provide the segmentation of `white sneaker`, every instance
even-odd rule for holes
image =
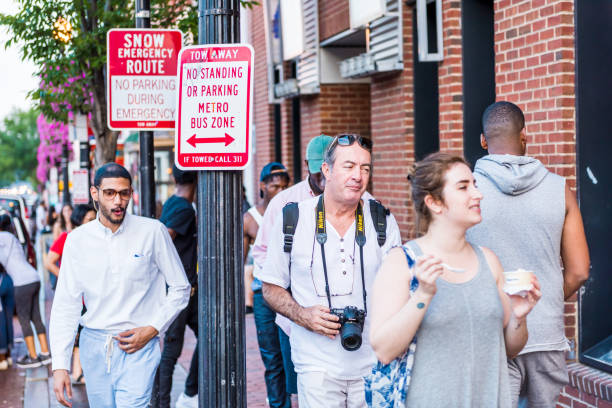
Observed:
[[[182,393],[181,393],[176,403],[176,408],[198,408],[198,396],[197,394],[191,397],[187,396],[184,392]]]
[[[0,361],[0,371],[3,371],[8,369],[9,365],[7,360],[2,360],[4,361]]]

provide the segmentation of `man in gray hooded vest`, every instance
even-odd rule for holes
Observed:
[[[481,205],[483,221],[467,231],[469,241],[492,249],[499,258],[506,272],[521,268],[535,272],[541,284],[542,297],[527,318],[529,340],[517,358],[508,361],[513,405],[517,407],[519,395],[526,396],[529,408],[554,407],[563,386],[568,380],[564,351],[569,350],[564,331],[564,301],[571,297],[588,277],[590,259],[581,216],[576,199],[564,178],[548,171],[539,160],[525,156],[526,148],[525,122],[523,112],[514,104],[507,102],[497,102],[488,107],[483,114],[483,133],[480,144],[490,154],[477,161],[474,172],[478,187],[484,195]]]

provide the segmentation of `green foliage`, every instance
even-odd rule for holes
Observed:
[[[37,158],[37,148],[40,142],[37,130],[37,118],[39,113],[36,109],[24,110],[26,111],[18,110],[14,111],[4,119],[2,126],[0,126],[0,185],[5,186],[17,181],[29,181],[35,186],[38,182],[36,178]]]

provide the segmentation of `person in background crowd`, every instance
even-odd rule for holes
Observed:
[[[44,229],[45,232],[52,232],[54,226],[57,220],[58,216],[54,205],[50,205],[47,212],[46,225]]]
[[[33,368],[49,364],[51,360],[47,342],[46,329],[41,318],[39,302],[39,293],[41,285],[37,271],[28,263],[26,256],[17,238],[11,232],[12,226],[9,214],[1,214],[0,219],[0,262],[13,281],[17,315],[22,331],[27,349],[27,354],[21,357],[16,363],[19,368]],[[35,326],[40,346],[41,353],[37,356],[31,322]]]
[[[12,279],[6,272],[2,266],[0,266],[0,371],[7,370],[12,365],[11,350],[13,346],[13,326],[12,322],[15,304],[14,293],[14,287]]]
[[[197,338],[198,334],[197,257],[197,234],[196,213],[193,207],[197,185],[197,173],[193,171],[183,171],[174,166],[172,172],[175,183],[175,192],[164,204],[161,214],[160,222],[165,225],[178,253],[192,289],[187,307],[180,312],[168,329],[165,335],[161,359],[155,379],[151,404],[153,408],[169,408],[174,369],[183,347],[185,330],[188,325]],[[176,403],[177,408],[198,407],[198,347],[196,346],[191,361],[189,372],[186,379],[184,391],[179,397]]]
[[[69,232],[72,230],[72,226],[70,222],[70,217],[74,208],[69,204],[64,204],[58,217],[58,219],[53,226],[52,235],[53,233],[53,241],[56,241],[59,236],[60,236],[62,232]]]
[[[45,267],[53,274],[57,277],[59,273],[63,251],[68,232],[63,232],[52,245],[45,259]],[[88,204],[82,204],[76,206],[71,215],[70,222],[74,229],[95,219],[96,215],[94,208]],[[72,364],[72,381],[76,384],[84,384],[84,378],[80,362],[79,343],[80,333],[83,326],[79,326],[74,346]],[[82,315],[86,310],[83,305]]]
[[[469,230],[466,235],[474,243],[489,246],[499,257],[504,270],[509,271],[520,268],[533,271],[541,282],[543,296],[527,320],[529,338],[525,347],[518,356],[508,361],[513,407],[517,406],[519,395],[526,395],[529,408],[554,407],[563,386],[569,381],[564,354],[569,349],[564,330],[564,300],[568,300],[589,277],[590,258],[581,215],[575,196],[564,178],[548,171],[539,160],[526,156],[526,139],[524,115],[519,107],[509,102],[500,101],[488,106],[483,115],[481,146],[490,153],[476,162],[474,176],[484,197],[481,204],[483,221]]]
[[[510,404],[509,383],[506,358],[516,356],[527,340],[526,316],[541,296],[537,277],[531,276],[532,287],[523,299],[521,295],[508,296],[503,290],[504,281],[503,270],[495,254],[487,248],[471,244],[465,237],[466,230],[481,221],[480,206],[482,195],[477,188],[469,167],[463,158],[444,153],[434,153],[417,163],[409,176],[413,201],[419,224],[424,220],[425,235],[389,252],[375,281],[372,299],[370,340],[379,360],[386,364],[404,353],[416,335],[417,344],[406,401],[406,407],[456,408],[489,407],[509,408]],[[409,291],[414,277],[419,283],[412,295]]]
[[[243,215],[245,213],[251,208],[251,206],[246,196],[246,190],[243,184],[242,189],[242,207],[241,211]]]
[[[287,188],[290,180],[286,168],[281,163],[275,162],[271,162],[264,166],[260,174],[260,188],[259,193],[262,200],[259,205],[251,207],[243,216],[243,249],[245,269],[245,303],[248,313],[253,311],[253,304],[254,292],[252,286],[254,280],[252,258],[249,263],[250,246],[254,243],[259,228],[263,220],[264,213],[271,199],[279,193]],[[261,288],[260,281],[255,288]]]
[[[265,378],[269,403],[271,407],[285,407],[290,406],[290,394],[297,394],[297,380],[291,356],[291,347],[289,341],[290,321],[282,315],[277,315],[264,300],[262,292],[262,284],[260,280],[255,279],[252,286],[254,292],[255,318],[258,335],[258,342],[262,359],[266,368]],[[325,179],[321,172],[324,153],[333,138],[323,134],[312,138],[307,147],[305,162],[308,170],[308,175],[306,179],[279,193],[272,199],[266,209],[261,226],[258,230],[252,250],[252,255],[254,262],[254,274],[264,266],[266,260],[268,245],[272,232],[272,228],[277,218],[282,215],[282,208],[289,202],[299,202],[316,196],[322,193],[325,187]],[[278,339],[274,333],[278,333]]]
[[[285,252],[282,216],[277,218],[271,232],[264,267],[255,274],[263,282],[262,295],[272,309],[291,320],[290,340],[292,357],[297,375],[299,407],[336,407],[357,408],[365,407],[364,375],[371,369],[375,358],[367,336],[370,320],[367,311],[367,293],[370,289],[384,254],[391,248],[401,243],[399,228],[392,214],[383,215],[386,226],[384,243],[378,241],[380,236],[374,223],[369,200],[365,194],[372,169],[371,143],[355,134],[343,134],[335,137],[326,149],[321,170],[325,178],[325,189],[322,195],[301,201],[299,205],[299,216],[290,253]],[[356,333],[348,339],[339,333],[342,326],[339,315],[351,316],[353,328],[359,327],[364,333]]]
[[[58,276],[61,263],[61,259],[66,239],[70,231],[63,231],[53,243],[45,259],[44,265],[53,275]],[[83,224],[90,222],[96,218],[96,212],[93,207],[87,204],[76,205],[76,208],[72,211],[69,222],[73,229]]]
[[[84,326],[80,338],[81,362],[87,383],[87,396],[91,407],[123,407],[144,408],[149,404],[156,369],[160,359],[159,334],[165,330],[188,302],[190,289],[182,264],[165,226],[155,219],[131,215],[126,212],[132,193],[131,175],[125,168],[115,163],[108,163],[97,169],[90,192],[93,200],[99,211],[97,219],[78,228],[68,235],[63,252],[58,284],[51,312],[50,335],[53,360],[54,393],[58,402],[65,406],[71,406],[72,390],[68,372],[75,337],[79,322]],[[84,315],[80,315],[83,298],[87,309]]]
[[[37,231],[39,236],[45,229],[47,217],[47,206],[44,200],[40,198],[37,205],[35,214]]]

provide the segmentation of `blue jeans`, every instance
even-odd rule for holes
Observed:
[[[161,351],[158,336],[151,340],[141,349],[131,354],[125,352],[119,348],[117,341],[109,337],[110,333],[100,330],[94,330],[84,327],[80,336],[80,357],[84,375],[87,382],[87,395],[90,407],[95,408],[144,408],[149,406],[155,373],[160,360]]]
[[[279,327],[279,339],[281,348],[281,352],[283,357],[283,363],[286,380],[287,393],[292,394],[298,394],[297,385],[297,377],[291,357],[291,349],[289,336]]]
[[[286,408],[291,407],[290,395],[287,391],[284,363],[279,336],[282,331],[275,323],[276,313],[268,306],[263,297],[261,290],[254,291],[253,309],[257,333],[257,338],[261,356],[265,367],[265,372],[264,377],[266,385],[269,406],[272,408]]]
[[[10,276],[6,272],[0,275],[2,280],[0,284],[0,301],[2,305],[2,311],[0,311],[0,354],[7,354],[9,350],[13,345],[13,326],[12,322],[15,306],[14,291],[13,282]]]

